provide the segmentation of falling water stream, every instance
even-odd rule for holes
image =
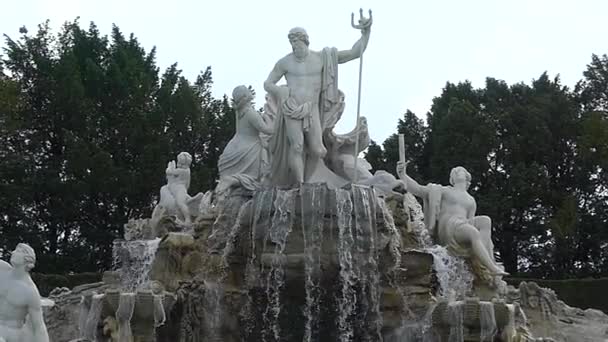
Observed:
[[[326,187],[310,186],[303,185],[301,189],[301,204],[302,230],[304,246],[305,287],[306,297],[305,305],[303,312],[305,320],[304,337],[303,342],[309,342],[317,341],[319,337],[320,299],[321,248],[323,236],[323,228],[327,191]]]
[[[127,291],[135,291],[148,283],[149,279],[149,273],[157,250],[161,239],[158,238],[153,240],[135,240],[131,241],[117,240],[114,243],[113,249],[114,269],[118,271],[121,282],[122,288]]]
[[[225,294],[225,281],[228,274],[228,270],[230,266],[229,259],[234,250],[241,223],[243,216],[253,201],[248,201],[241,206],[235,219],[229,230],[221,256],[219,268],[219,272],[215,281],[204,281],[205,291],[204,305],[205,319],[205,327],[208,335],[208,339],[212,341],[221,341],[221,329],[224,313],[222,302]],[[223,233],[219,231],[224,227],[220,227],[216,232]]]
[[[135,293],[129,293],[121,293],[119,297],[119,301],[118,308],[116,312],[116,317],[118,324],[119,342],[123,342],[132,341],[133,337],[131,326],[131,320],[133,316],[135,304]]]
[[[494,304],[491,302],[480,302],[480,328],[481,326],[480,341],[483,342],[490,341],[490,342],[494,341],[494,337],[496,333],[497,327],[494,308]]]
[[[293,189],[291,190],[277,190],[274,205],[274,214],[269,232],[270,241],[274,246],[274,251],[271,262],[271,266],[266,279],[266,295],[268,303],[264,315],[265,328],[263,332],[264,341],[281,341],[281,331],[279,321],[281,310],[281,291],[285,284],[284,252],[288,237],[292,229],[293,219],[293,214],[295,211],[295,196],[299,189]]]
[[[105,295],[103,294],[93,294],[91,298],[91,302],[89,312],[84,314],[81,310],[81,315],[87,318],[84,321],[84,329],[80,330],[83,337],[91,341],[97,341],[97,328],[101,318],[102,306]]]
[[[341,286],[341,295],[338,299],[338,322],[339,338],[340,342],[348,342],[353,340],[354,334],[353,326],[350,317],[354,314],[357,304],[357,298],[354,286],[356,281],[355,276],[352,253],[354,242],[352,227],[352,215],[353,205],[349,190],[338,189],[336,193],[337,211],[338,241],[338,256],[340,269],[339,274]]]
[[[255,307],[254,296],[250,291],[261,286],[260,268],[257,263],[258,259],[258,251],[257,244],[259,240],[258,234],[263,234],[263,229],[261,229],[263,224],[262,219],[267,219],[270,214],[272,208],[274,191],[270,189],[264,189],[256,193],[253,202],[253,218],[251,224],[251,230],[249,235],[250,243],[250,253],[245,272],[245,283],[248,290],[246,296],[247,296],[245,304],[240,312],[240,316],[244,319],[245,331],[246,340],[250,338],[255,330],[257,323],[255,317],[257,308]]]
[[[455,301],[448,304],[448,319],[450,323],[450,330],[448,342],[463,342],[464,338],[464,302],[460,301]]]

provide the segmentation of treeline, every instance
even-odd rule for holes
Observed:
[[[83,30],[77,21],[65,24],[58,34],[51,33],[47,22],[31,35],[24,27],[16,40],[5,35],[6,47],[0,60],[0,248],[3,259],[18,242],[29,242],[39,254],[37,272],[54,273],[97,271],[110,267],[112,243],[129,218],[148,216],[164,178],[165,164],[183,150],[193,154],[191,190],[202,191],[212,188],[217,178],[217,159],[234,132],[234,114],[226,97],[216,99],[211,95],[212,77],[209,67],[192,82],[182,76],[176,64],[161,72],[155,63],[155,50],[145,51],[134,36],[125,37],[116,26],[109,37],[103,36],[94,24]],[[493,218],[495,244],[508,271],[536,277],[559,277],[608,275],[608,112],[608,56],[593,56],[581,82],[572,90],[544,73],[530,85],[513,84],[489,78],[482,89],[474,89],[470,83],[448,84],[435,100],[425,122],[408,110],[398,124],[398,132],[405,133],[408,170],[419,182],[447,183],[451,166],[462,165],[474,175],[471,191],[478,201],[478,212]],[[366,157],[375,168],[394,172],[399,153],[396,133],[381,145],[370,145]]]
[[[399,120],[397,131],[405,135],[409,174],[422,183],[429,182],[447,184],[451,168],[461,164],[474,176],[470,190],[477,200],[479,213],[492,217],[495,246],[507,270],[513,274],[524,273],[531,277],[556,278],[608,275],[608,57],[593,55],[581,81],[572,89],[563,86],[558,77],[551,79],[545,72],[530,85],[521,83],[510,85],[501,80],[487,78],[484,88],[476,89],[468,82],[455,84],[447,83],[440,96],[435,98],[425,122],[409,111]],[[382,145],[371,144],[365,156],[375,169],[394,170],[398,155],[398,135],[393,133]]]
[[[160,74],[155,61],[155,50],[145,51],[134,36],[125,37],[118,27],[113,27],[110,37],[103,36],[94,24],[83,30],[77,21],[65,24],[58,34],[50,33],[48,22],[43,24],[32,34],[22,27],[18,40],[5,36],[6,45],[0,65],[0,248],[3,259],[18,242],[28,242],[38,253],[37,272],[54,273],[97,271],[109,268],[112,261],[112,241],[119,236],[127,219],[149,215],[161,185],[165,182],[164,171],[168,161],[182,151],[189,151],[193,156],[191,189],[204,190],[213,187],[217,174],[217,160],[234,129],[234,115],[227,98],[216,99],[211,95],[212,77],[209,67],[192,83],[182,76],[175,64]]]

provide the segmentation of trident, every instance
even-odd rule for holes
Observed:
[[[357,183],[358,179],[358,168],[357,170],[359,143],[359,135],[360,131],[359,127],[361,95],[362,75],[364,44],[360,44],[360,57],[358,91],[357,109],[356,128],[356,136],[354,156],[354,170],[355,174],[354,179],[354,183]],[[359,24],[356,25],[354,21],[354,13],[351,13],[351,26],[356,29],[360,30],[365,29],[370,27],[372,23],[372,12],[370,8],[369,13],[369,19],[365,19],[363,15],[363,9],[359,10],[360,15]]]

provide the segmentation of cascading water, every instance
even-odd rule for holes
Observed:
[[[490,342],[494,341],[494,337],[496,333],[497,327],[494,308],[494,304],[491,302],[483,302],[483,301],[479,303],[480,307],[480,326],[481,330],[480,337],[480,341],[483,342],[490,341]]]
[[[160,242],[160,238],[152,240],[137,240],[131,241],[115,240],[113,248],[114,269],[118,271],[121,282],[122,288],[127,291],[135,291],[148,283],[149,279],[149,273],[157,250]]]
[[[104,294],[96,294],[96,293],[91,296],[91,301],[89,309],[87,311],[84,307],[84,297],[81,304],[82,305],[80,314],[79,323],[83,325],[80,326],[81,329],[80,332],[83,337],[91,341],[97,341],[97,329],[99,322],[101,318],[102,308],[102,302],[105,296]]]
[[[118,308],[116,312],[116,317],[118,324],[119,341],[122,342],[132,341],[133,337],[131,326],[131,320],[134,312],[135,302],[135,293],[121,293],[119,297],[119,303]]]
[[[336,190],[337,213],[338,239],[338,256],[340,269],[339,273],[341,285],[341,296],[338,300],[338,318],[339,340],[342,342],[348,342],[353,340],[354,334],[353,326],[350,318],[354,314],[357,304],[357,298],[354,286],[356,281],[355,277],[352,252],[354,243],[352,228],[352,215],[353,205],[349,191],[341,189]]]
[[[304,342],[310,342],[318,340],[320,308],[319,304],[321,288],[320,290],[321,245],[323,237],[323,222],[325,214],[325,207],[327,191],[325,187],[311,186],[302,185],[301,190],[301,207],[302,225],[305,259],[305,281],[306,301],[303,313],[306,321],[304,331]]]
[[[450,301],[461,299],[471,291],[473,282],[473,276],[466,262],[463,258],[452,256],[445,247],[432,244],[432,240],[429,234],[424,221],[424,214],[419,203],[413,195],[408,193],[404,195],[404,207],[409,211],[411,220],[410,224],[415,233],[420,244],[424,251],[430,253],[433,257],[435,269],[440,287],[439,296]]]
[[[448,318],[450,325],[449,342],[464,342],[464,303],[461,301],[456,301],[448,304]]]
[[[221,332],[220,334],[223,312],[221,301],[223,294],[223,290],[221,283],[204,281],[204,286],[205,288],[203,305],[204,319],[203,326],[204,324],[208,342],[209,341],[220,341],[221,337]]]
[[[159,327],[165,324],[166,320],[166,313],[164,309],[163,302],[163,296],[159,295],[154,295],[154,325],[155,327]]]
[[[261,219],[269,216],[272,208],[274,191],[269,189],[264,189],[256,193],[253,202],[253,218],[249,237],[250,241],[250,253],[245,272],[245,281],[247,289],[253,289],[260,286],[260,270],[257,264],[258,256],[258,250],[257,246],[258,238],[258,226],[262,226]],[[256,309],[251,291],[247,291],[247,296],[245,304],[241,310],[240,315],[244,319],[246,339],[249,339],[255,330],[256,324],[255,313]]]
[[[435,269],[440,287],[439,296],[450,301],[462,298],[472,291],[473,276],[464,258],[456,257],[450,254],[448,250],[442,246],[436,245],[425,250],[433,255]]]
[[[81,299],[79,306],[78,327],[78,329],[79,333],[82,338],[86,338],[86,327],[89,310],[90,310],[90,306],[86,306],[86,300],[84,296],[82,296]]]
[[[353,197],[353,205],[355,221],[355,226],[356,262],[357,277],[359,281],[359,286],[362,291],[360,296],[361,310],[365,315],[365,321],[370,325],[364,327],[361,339],[369,341],[382,341],[382,336],[381,332],[382,324],[382,317],[380,312],[379,287],[379,277],[377,261],[376,246],[377,235],[375,218],[376,198],[372,188],[353,185],[352,191]],[[392,250],[396,246],[390,246]]]
[[[222,301],[224,294],[224,282],[227,276],[227,271],[229,267],[229,258],[234,250],[236,240],[241,224],[242,218],[247,209],[251,205],[252,201],[248,201],[240,207],[234,222],[230,228],[228,234],[221,256],[219,273],[215,282],[207,281],[204,282],[206,291],[205,292],[204,308],[205,314],[205,325],[209,340],[221,340],[221,328],[223,316],[224,315]]]
[[[266,295],[268,303],[264,316],[265,328],[263,334],[264,341],[281,341],[279,320],[281,309],[280,294],[285,282],[284,275],[284,251],[288,237],[292,229],[293,218],[293,214],[295,210],[295,196],[299,189],[293,189],[291,190],[277,190],[274,206],[274,214],[269,232],[270,241],[274,244],[274,252],[272,256],[271,266],[267,276]]]
[[[210,340],[219,340],[226,330],[217,328],[230,320],[229,309],[224,308],[227,318],[206,308],[227,307],[236,299],[240,299],[238,322],[242,328],[241,338],[247,341],[291,341],[316,342],[330,339],[343,342],[366,341],[383,341],[383,316],[380,309],[381,297],[380,274],[386,270],[379,267],[379,249],[390,251],[389,268],[401,267],[401,236],[383,199],[378,199],[373,189],[363,186],[353,186],[349,189],[329,189],[323,184],[303,184],[298,189],[284,190],[274,188],[257,190],[247,209],[238,215],[252,215],[248,220],[250,230],[247,237],[240,233],[238,224],[231,226],[236,214],[235,209],[231,220],[222,220],[223,231],[212,244],[221,247],[217,255],[222,258],[222,267],[228,267],[227,259],[233,252],[235,238],[244,237],[239,248],[247,251],[248,259],[237,267],[245,266],[244,281],[236,286],[243,286],[245,291],[230,294],[230,301],[219,302],[215,299],[216,278],[197,283],[201,291],[188,292],[190,296],[204,293],[199,309],[203,312],[188,315],[186,330]],[[297,307],[285,305],[287,297],[290,303],[298,302]],[[223,290],[217,293],[227,299]],[[209,334],[217,330],[219,334]]]

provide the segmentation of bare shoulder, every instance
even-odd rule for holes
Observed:
[[[38,308],[41,307],[41,297],[37,288],[33,281],[32,281],[30,287],[29,285],[25,291],[25,292],[27,296],[29,305],[34,308]]]
[[[277,61],[276,65],[282,69],[284,69],[293,61],[294,57],[293,52],[291,53],[289,53]]]
[[[8,263],[2,260],[0,260],[0,272],[7,271],[12,269],[12,266]]]
[[[319,57],[323,56],[322,55],[322,51],[309,50],[309,53],[314,56]]]

